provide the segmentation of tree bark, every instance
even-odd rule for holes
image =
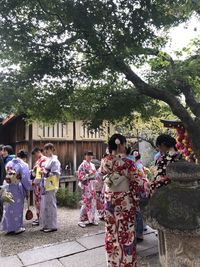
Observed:
[[[194,91],[192,87],[190,85],[183,81],[178,81],[178,83],[180,87],[181,92],[183,93],[185,97],[186,103],[193,113],[193,114],[199,118],[200,118],[200,104],[197,100],[194,95]]]
[[[152,86],[148,84],[144,81],[126,64],[122,61],[120,61],[119,63],[118,61],[118,66],[121,72],[125,75],[127,80],[131,82],[138,91],[140,93],[155,99],[160,100],[168,104],[170,107],[174,115],[176,115],[183,123],[191,139],[193,150],[199,162],[200,162],[200,140],[199,142],[200,134],[200,126],[198,121],[195,121],[186,109],[181,103],[179,99],[168,91],[167,90],[165,91],[158,88]],[[194,99],[190,98],[190,101],[194,101]],[[187,98],[189,101],[189,96]]]

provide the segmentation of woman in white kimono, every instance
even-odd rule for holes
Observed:
[[[53,154],[55,150],[54,145],[50,143],[49,143],[44,146],[44,151],[47,157],[47,159],[45,163],[42,177],[41,188],[42,191],[41,196],[41,203],[40,220],[40,224],[42,227],[42,231],[46,233],[57,231],[57,210],[56,197],[56,193],[59,187],[60,169],[61,164],[60,163],[57,156]]]

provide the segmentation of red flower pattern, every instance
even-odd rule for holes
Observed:
[[[145,189],[140,175],[143,175],[140,173],[138,173],[132,161],[128,159],[124,158],[118,158],[111,155],[105,157],[103,161],[102,168],[104,174],[115,172],[115,171],[121,175],[128,177],[130,180],[130,192],[105,192],[105,203],[106,201],[105,217],[106,231],[105,240],[107,255],[108,262],[107,263],[107,267],[136,267],[136,246],[135,223],[135,217],[136,209],[138,206],[138,194]]]

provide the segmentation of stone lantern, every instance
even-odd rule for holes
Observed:
[[[171,178],[171,183],[158,189],[147,205],[144,209],[144,214],[148,223],[155,229],[158,229],[159,243],[159,256],[160,262],[163,267],[200,267],[200,165],[183,161],[170,164],[167,168],[167,177]]]

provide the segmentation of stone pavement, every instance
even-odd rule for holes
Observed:
[[[36,248],[22,252],[14,256],[6,257],[0,257],[0,267],[20,267],[24,266],[31,267],[95,267],[106,267],[106,262],[104,244],[104,234],[105,233],[101,232],[94,235],[84,237],[71,241],[53,244],[46,246]],[[139,259],[143,258],[147,259],[146,263],[142,263],[138,266],[145,267],[159,267],[158,258],[157,256],[158,252],[158,244],[156,234],[154,230],[149,227],[147,231],[146,230],[144,241],[137,245],[137,252]]]

